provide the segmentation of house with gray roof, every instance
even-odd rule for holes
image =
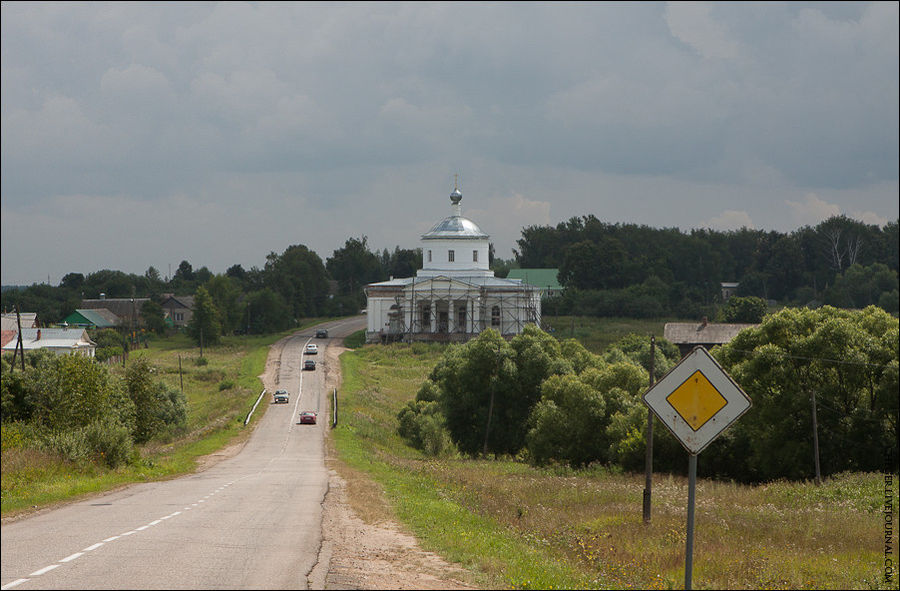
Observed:
[[[48,349],[59,355],[73,354],[90,357],[95,357],[96,345],[89,337],[85,328],[22,328],[22,345],[25,352],[41,349]],[[2,346],[3,352],[13,352],[16,348],[18,339],[15,334],[11,339]]]
[[[757,326],[757,324],[723,323],[710,323],[705,319],[699,323],[666,323],[664,329],[664,338],[670,342],[678,346],[682,358],[697,346],[702,346],[707,349],[730,342],[736,335],[744,329]]]

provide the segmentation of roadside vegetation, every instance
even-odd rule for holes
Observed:
[[[386,511],[403,522],[425,547],[471,570],[475,584],[495,588],[678,588],[683,582],[687,490],[685,453],[663,427],[656,429],[656,450],[670,450],[671,463],[654,474],[652,522],[642,524],[643,475],[611,461],[538,461],[533,453],[492,448],[483,456],[480,447],[456,438],[438,409],[414,411],[417,403],[434,404],[443,366],[465,371],[464,346],[398,345],[368,346],[344,354],[340,426],[331,434],[351,482],[372,478],[381,490],[351,483],[351,496],[360,515],[371,514],[381,493],[387,501]],[[889,431],[892,418],[896,426],[896,402],[887,401],[880,425],[856,436],[873,436],[868,448],[874,467],[860,472],[851,449],[846,450],[849,468],[831,465],[821,487],[810,481],[811,454],[802,458],[802,476],[793,480],[777,478],[742,485],[731,479],[702,478],[698,484],[693,581],[697,588],[893,588],[884,578],[884,542],[885,472],[896,484],[896,436]],[[877,338],[854,335],[854,325],[883,336],[888,358],[879,363],[881,374],[863,394],[888,393],[897,370],[897,320],[872,309],[850,320],[832,309],[821,325],[848,337],[834,343],[864,343],[863,350],[880,351]],[[797,346],[808,346],[824,333],[797,331],[798,342],[762,343],[759,332],[748,336],[764,354],[777,346],[799,358]],[[816,317],[791,310],[760,329],[764,333],[779,325],[788,336],[802,324],[809,330]],[[727,454],[732,462],[742,457],[731,444],[709,447],[700,458],[700,468],[721,466]],[[468,415],[479,428],[474,440],[483,445],[484,407]],[[809,364],[808,375],[837,376],[835,368]],[[806,430],[798,430],[794,436],[802,445],[785,442],[783,447],[805,449]],[[411,413],[418,424],[418,439],[403,428]],[[491,379],[472,390],[489,397]],[[554,347],[536,335],[525,335],[546,350]],[[761,364],[741,349],[744,365]],[[869,398],[859,398],[856,405],[874,410]],[[764,406],[764,391],[750,393]],[[897,507],[897,486],[887,493]],[[759,373],[759,388],[771,374]],[[643,451],[642,434],[633,432]],[[844,352],[859,361],[860,353]]]
[[[171,477],[195,470],[197,458],[217,450],[247,433],[242,423],[262,388],[258,376],[263,373],[269,348],[283,334],[254,337],[223,337],[220,345],[204,349],[202,358],[187,334],[155,339],[144,349],[132,350],[124,366],[102,364],[86,358],[29,353],[24,374],[18,367],[13,372],[5,355],[2,370],[3,419],[2,426],[2,517],[135,482]]]

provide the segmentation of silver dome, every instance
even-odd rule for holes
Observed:
[[[422,235],[422,240],[435,239],[486,239],[490,236],[485,233],[472,221],[462,216],[454,215],[446,218],[435,224],[430,231]]]

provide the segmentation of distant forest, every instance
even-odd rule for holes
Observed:
[[[552,226],[524,227],[512,260],[491,258],[491,267],[503,278],[510,268],[558,268],[564,295],[544,302],[544,314],[657,318],[669,317],[714,319],[721,308],[721,282],[738,282],[737,295],[761,298],[777,305],[815,308],[825,303],[839,308],[862,308],[874,304],[897,316],[900,303],[898,292],[898,221],[879,227],[840,216],[786,234],[749,229],[731,231],[659,229],[633,224],[609,224],[587,214]],[[62,321],[86,298],[159,297],[165,293],[196,296],[206,309],[197,316],[212,323],[207,328],[223,334],[276,332],[296,326],[302,318],[355,314],[365,305],[364,286],[372,282],[413,275],[423,264],[420,249],[370,250],[366,237],[350,238],[324,261],[305,245],[292,245],[280,254],[270,252],[262,269],[233,265],[220,275],[183,260],[172,277],[164,279],[153,266],[140,276],[112,270],[66,274],[57,286],[40,284],[4,290],[0,296],[2,310],[36,312],[44,326]],[[147,327],[160,327],[158,305],[143,311]]]
[[[516,263],[523,268],[559,268],[559,282],[566,288],[564,298],[548,311],[563,314],[657,318],[671,316],[698,318],[705,315],[712,319],[721,302],[721,282],[738,282],[737,295],[757,297],[780,305],[816,307],[825,303],[839,308],[862,308],[874,304],[896,315],[898,310],[898,221],[893,221],[881,228],[838,215],[813,227],[805,226],[789,234],[748,229],[724,232],[697,229],[687,233],[674,229],[658,229],[631,224],[608,224],[591,215],[562,222],[555,227],[533,226],[524,229],[515,254]]]

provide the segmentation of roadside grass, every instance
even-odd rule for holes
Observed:
[[[653,486],[651,523],[642,523],[643,474],[624,474],[598,466],[578,471],[563,466],[536,468],[512,459],[429,458],[409,446],[396,434],[396,414],[417,390],[444,350],[439,344],[369,346],[342,354],[343,383],[339,398],[341,422],[331,434],[340,457],[358,482],[360,473],[368,475],[383,493],[387,505],[375,512],[375,520],[393,513],[420,541],[421,545],[470,570],[477,585],[494,588],[679,588],[683,585],[687,491],[687,479],[681,475],[655,474]],[[696,588],[809,588],[846,589],[893,588],[883,578],[885,475],[850,473],[827,478],[820,488],[809,482],[775,482],[754,486],[703,479],[697,485],[693,583]],[[377,492],[368,486],[364,500],[354,501],[354,486],[350,485],[351,503],[372,505]]]
[[[3,424],[2,477],[2,496],[0,511],[4,517],[110,490],[131,483],[175,477],[195,470],[197,458],[216,451],[249,435],[242,422],[263,389],[258,376],[263,373],[270,345],[298,329],[273,335],[225,337],[220,345],[204,348],[202,361],[198,349],[184,334],[151,341],[148,348],[131,351],[132,358],[145,357],[156,370],[158,378],[174,388],[183,386],[187,404],[187,424],[184,431],[163,440],[154,440],[137,448],[135,461],[112,471],[86,461],[76,463],[34,449],[13,432],[17,427]],[[266,411],[262,404],[252,418],[253,423]],[[318,323],[320,319],[309,319],[301,328]],[[112,372],[122,374],[122,366],[110,366]]]

